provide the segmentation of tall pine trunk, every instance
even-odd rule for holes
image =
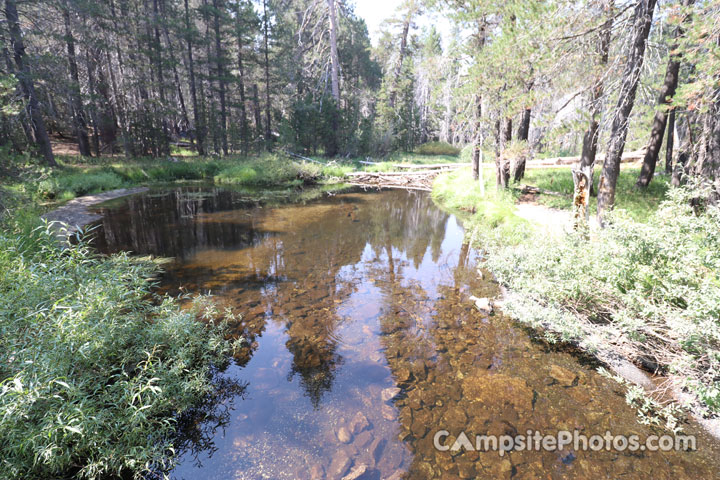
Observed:
[[[638,0],[634,10],[632,30],[632,41],[623,74],[619,96],[613,120],[600,182],[598,196],[598,220],[602,226],[605,212],[614,206],[617,181],[619,176],[621,159],[624,149],[629,126],[629,118],[632,111],[642,68],[647,41],[651,27],[656,0]]]
[[[17,11],[16,0],[5,0],[5,14],[8,24],[8,29],[13,50],[13,56],[16,67],[16,72],[22,93],[27,102],[25,107],[33,137],[45,162],[52,167],[57,166],[53,153],[50,140],[40,108],[30,70],[26,63],[26,54]]]
[[[220,104],[220,131],[222,151],[224,155],[228,155],[227,122],[226,93],[225,76],[223,60],[224,56],[223,54],[220,21],[220,8],[218,0],[213,0],[213,11],[214,9],[213,21],[215,40],[216,70]]]
[[[238,78],[238,85],[240,100],[240,105],[241,137],[242,153],[246,155],[249,151],[249,134],[246,99],[245,84],[245,77],[243,57],[243,30],[241,22],[241,14],[240,3],[238,3],[236,13],[237,58]]]
[[[269,19],[267,9],[267,0],[263,0],[263,14],[264,58],[265,88],[266,99],[265,112],[265,141],[267,150],[271,149],[271,107],[269,61]]]
[[[673,153],[674,145],[675,127],[675,123],[676,113],[675,108],[672,108],[669,113],[667,127],[666,159],[665,160],[665,172],[667,175],[671,175],[673,170]]]
[[[196,82],[195,67],[193,55],[193,47],[191,21],[188,0],[184,0],[185,27],[186,29],[186,44],[188,60],[188,68],[190,87],[191,98],[193,110],[195,137],[197,141],[197,150],[199,155],[205,155],[205,129],[198,102]]]
[[[326,154],[332,157],[338,153],[338,131],[339,127],[338,110],[340,106],[339,69],[339,59],[337,49],[337,28],[336,7],[335,0],[327,0],[330,31],[331,69],[331,86],[333,98],[335,102],[335,106],[332,112],[332,129],[330,141],[328,143],[328,150]]]
[[[75,40],[72,31],[70,11],[67,0],[61,4],[61,11],[63,18],[66,47],[69,75],[70,73],[70,101],[72,109],[73,124],[81,156],[91,156],[90,145],[87,124],[83,107],[81,95],[75,46]]]

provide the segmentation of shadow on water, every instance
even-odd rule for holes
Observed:
[[[244,315],[232,327],[234,333],[247,339],[249,346],[218,379],[236,384],[219,398],[188,422],[194,429],[180,441],[180,464],[170,475],[176,479],[271,479],[340,478],[363,471],[364,479],[506,478],[715,478],[718,465],[715,444],[689,424],[685,432],[697,435],[698,452],[583,451],[570,446],[558,451],[460,452],[438,451],[433,444],[436,432],[447,429],[451,440],[464,431],[468,435],[519,435],[531,430],[553,435],[562,430],[594,434],[638,435],[642,438],[664,431],[637,423],[635,412],[626,405],[622,389],[568,352],[547,347],[500,314],[486,316],[473,307],[468,298],[497,296],[497,286],[477,275],[478,257],[463,241],[464,232],[456,219],[434,206],[427,194],[398,191],[344,194],[308,202],[269,206],[238,193],[215,189],[182,188],[141,196],[104,209],[96,243],[102,251],[130,250],[139,253],[174,257],[163,277],[162,292],[212,293],[220,308],[230,307]]]

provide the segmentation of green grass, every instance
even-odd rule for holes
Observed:
[[[484,193],[477,181],[473,181],[469,167],[457,170],[439,175],[433,184],[432,195],[433,199],[442,206],[458,214],[463,220],[466,225],[466,230],[476,236],[490,235],[504,238],[513,243],[519,242],[525,235],[529,228],[528,222],[515,214],[515,203],[516,197],[512,191],[498,191],[488,178],[489,176],[486,171],[485,176],[486,187]]]
[[[642,221],[655,211],[663,200],[669,188],[668,176],[655,176],[648,188],[644,190],[640,190],[634,187],[640,170],[636,168],[626,168],[621,170],[616,191],[616,208],[625,210],[632,218]],[[541,189],[562,193],[561,197],[549,195],[539,195],[537,201],[542,204],[553,208],[564,209],[571,209],[574,186],[570,167],[565,168],[527,169],[522,183],[535,186]],[[596,210],[597,198],[592,197],[590,202],[591,212]],[[597,188],[600,171],[595,171],[595,187]]]
[[[428,142],[423,144],[419,146],[415,149],[415,153],[422,155],[438,156],[441,155],[458,156],[460,153],[460,149],[451,145],[446,142],[437,141],[433,142]]]

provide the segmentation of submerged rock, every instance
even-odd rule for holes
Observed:
[[[337,432],[337,437],[339,441],[346,444],[351,442],[350,441],[352,440],[352,436],[349,431],[345,427],[341,427]]]
[[[508,403],[520,412],[527,412],[532,410],[533,404],[534,392],[523,379],[503,374],[482,372],[473,374],[465,377],[462,383],[463,396],[471,402],[479,402],[490,408],[499,408]]]
[[[357,412],[349,424],[349,428],[353,435],[356,435],[365,430],[370,428],[370,424],[368,420],[365,415],[361,412]]]
[[[575,373],[569,370],[564,368],[557,365],[552,365],[550,368],[550,376],[557,381],[560,385],[565,386],[572,386],[577,381],[578,377]]]
[[[493,307],[493,302],[488,298],[478,298],[474,296],[470,296],[470,300],[474,302],[477,309],[482,312],[488,314],[492,313],[494,308]]]
[[[387,402],[395,397],[400,393],[401,389],[396,387],[390,387],[382,390],[381,395],[382,401]]]
[[[368,473],[368,467],[365,465],[359,465],[354,467],[353,467],[349,474],[345,475],[341,480],[361,480],[367,477],[366,473]]]
[[[332,479],[341,479],[349,469],[352,463],[352,461],[344,450],[339,450],[334,456],[329,468],[328,473],[328,477]]]
[[[381,410],[382,417],[386,420],[390,421],[394,421],[397,417],[397,413],[395,409],[391,406],[384,404],[386,405],[382,405]]]

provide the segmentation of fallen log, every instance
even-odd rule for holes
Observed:
[[[392,166],[397,168],[412,169],[437,169],[450,168],[454,169],[473,165],[470,163],[444,163],[442,164],[393,164]]]

